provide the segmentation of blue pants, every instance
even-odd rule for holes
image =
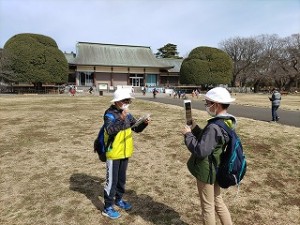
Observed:
[[[116,160],[107,160],[106,163],[106,183],[104,189],[104,208],[107,208],[114,205],[114,200],[117,201],[121,199],[122,199],[123,195],[125,192],[126,174],[128,163],[128,158],[124,159]]]
[[[280,106],[273,106],[272,104],[272,121],[278,121],[279,117],[278,116],[277,111],[279,107]]]

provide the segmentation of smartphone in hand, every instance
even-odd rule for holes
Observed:
[[[191,100],[184,100],[185,116],[186,120],[186,124],[190,126],[191,124],[192,126],[192,113]]]

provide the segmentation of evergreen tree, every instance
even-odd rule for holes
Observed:
[[[24,82],[33,83],[37,89],[41,87],[43,83],[63,83],[67,81],[68,77],[68,64],[63,52],[60,51],[56,43],[52,38],[40,34],[23,33],[14,36],[7,41],[4,46],[5,51],[7,51],[11,57],[10,56],[11,65],[11,69],[15,75],[15,81],[20,82]]]
[[[188,58],[184,59],[180,71],[180,84],[205,85],[230,84],[232,78],[233,64],[231,58],[223,51],[219,49],[210,47],[197,47],[190,52]]]
[[[179,57],[177,50],[177,45],[176,45],[169,43],[163,47],[158,49],[158,52],[154,55],[158,58],[173,58],[180,59],[183,57]]]

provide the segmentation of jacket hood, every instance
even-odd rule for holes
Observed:
[[[235,129],[237,123],[237,119],[232,115],[228,113],[224,113],[226,114],[220,114],[215,117],[214,117],[208,120],[213,120],[219,118],[224,119],[224,121],[227,125],[229,128],[234,129]]]

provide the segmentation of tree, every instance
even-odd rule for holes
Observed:
[[[261,86],[272,86],[289,91],[293,87],[298,87],[298,82],[300,78],[300,67],[299,69],[300,61],[300,34],[295,34],[286,38],[280,38],[275,34],[273,35],[261,35],[249,38],[239,38],[239,37],[221,42],[220,47],[223,50],[230,56],[234,64],[233,80],[233,84],[238,84],[241,86],[254,86],[254,92],[257,92]]]
[[[197,47],[191,51],[187,58],[183,60],[180,71],[180,84],[207,85],[228,84],[231,82],[232,78],[233,64],[231,58],[223,51],[219,49],[210,47]]]
[[[0,49],[0,82],[3,82],[7,83],[12,82],[16,80],[15,75],[11,69],[11,58],[10,56],[5,49]]]
[[[275,77],[275,83],[276,83],[278,87],[283,87],[284,89],[289,91],[293,86],[297,88],[298,84],[298,82],[300,79],[300,34],[293,34],[291,36],[281,40],[281,47],[278,55],[277,62],[274,66],[277,66],[278,70],[281,72],[276,74],[280,76]]]
[[[179,53],[177,51],[177,45],[176,45],[169,43],[163,47],[158,49],[158,52],[154,55],[158,58],[173,58],[180,59],[183,58],[178,56]]]
[[[280,48],[278,36],[276,35],[261,35],[253,38],[253,39],[257,47],[253,54],[253,57],[251,57],[251,63],[249,67],[244,72],[244,74],[247,78],[252,83],[254,88],[254,92],[258,91],[260,86],[264,85],[265,86],[272,86],[272,77],[274,74],[272,71],[272,67],[274,66],[277,53]]]
[[[256,61],[257,55],[261,48],[261,45],[257,42],[255,38],[245,38],[238,37],[230,39],[224,41],[219,44],[220,48],[230,56],[233,62],[233,77],[231,85],[234,86],[238,85],[240,86],[244,86],[244,85],[247,81],[248,76],[246,76],[247,72],[248,71],[252,69],[251,66],[252,66],[254,61]]]
[[[25,33],[16,35],[11,38],[5,43],[4,48],[11,56],[10,58],[11,62],[11,68],[14,73],[16,77],[16,82],[24,82],[33,83],[37,89],[41,87],[43,83],[63,83],[67,81],[68,77],[68,64],[66,59],[64,55],[58,48],[57,44],[52,38],[38,34]]]

